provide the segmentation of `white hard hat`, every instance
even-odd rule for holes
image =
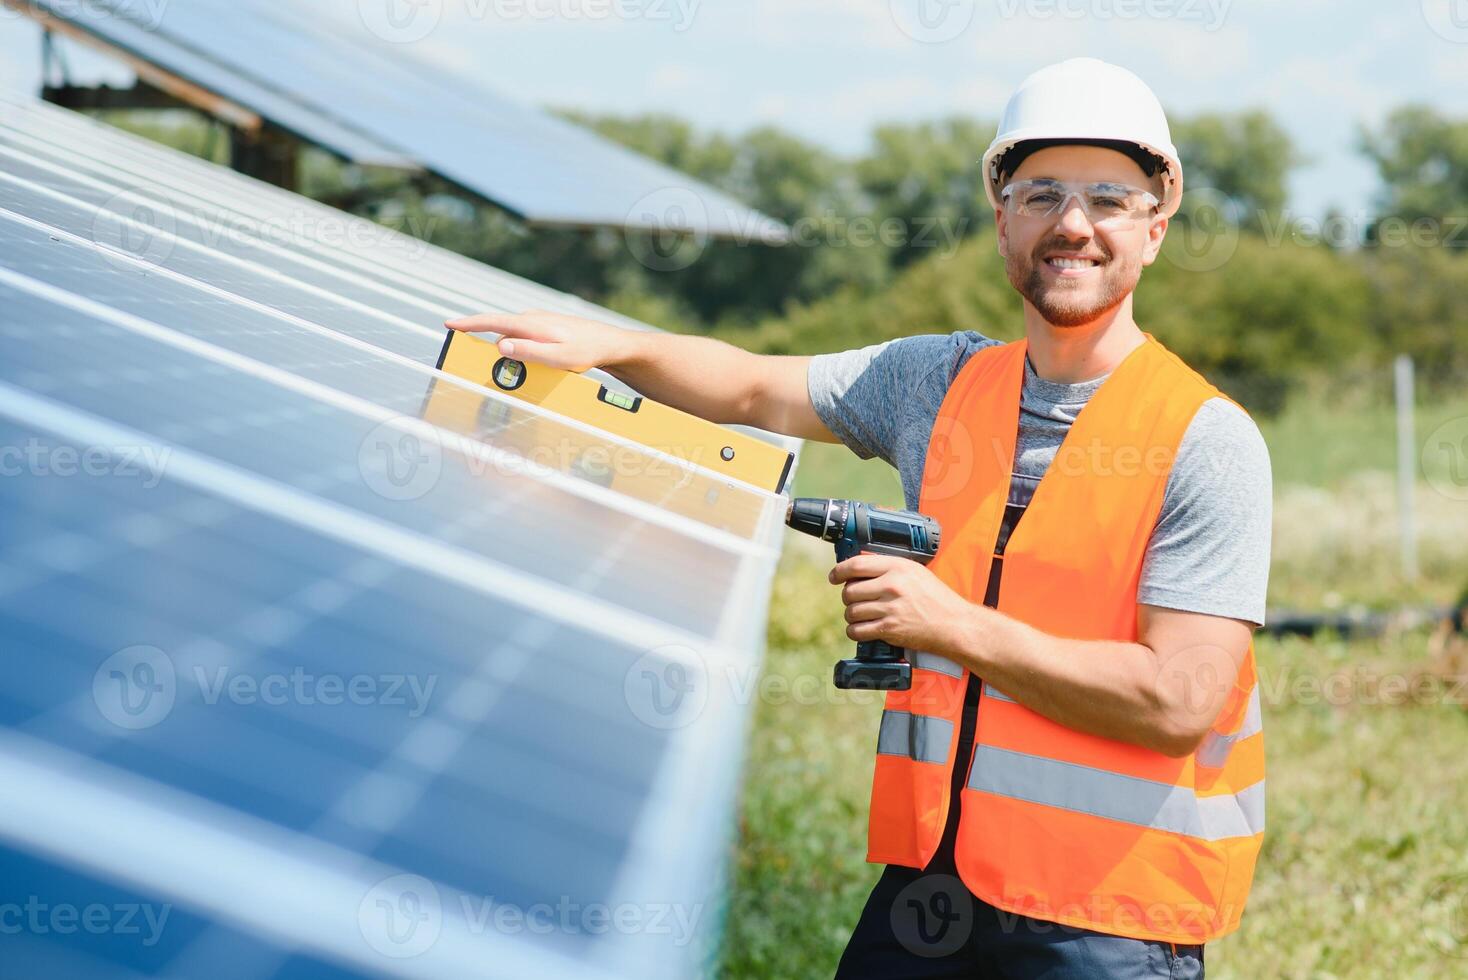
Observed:
[[[1001,208],[998,167],[1003,154],[1018,143],[1029,140],[1119,141],[1137,145],[1165,160],[1161,213],[1170,218],[1180,206],[1183,189],[1183,170],[1161,103],[1145,83],[1130,71],[1094,58],[1078,57],[1047,66],[1028,76],[1008,100],[995,137],[982,161],[986,192],[993,207]]]

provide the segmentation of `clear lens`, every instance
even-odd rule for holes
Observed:
[[[1001,198],[1012,213],[1028,217],[1049,217],[1061,213],[1071,198],[1076,197],[1091,222],[1118,221],[1138,217],[1158,204],[1157,196],[1143,189],[1115,182],[1072,183],[1045,179],[1033,179],[1010,183],[1001,192]]]

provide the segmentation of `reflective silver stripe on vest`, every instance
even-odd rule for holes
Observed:
[[[1244,720],[1239,730],[1235,733],[1224,735],[1210,730],[1195,754],[1195,764],[1200,767],[1211,769],[1221,768],[1225,763],[1235,743],[1240,740],[1256,734],[1262,730],[1262,714],[1258,685],[1255,685]]]
[[[910,651],[911,663],[915,667],[940,673],[957,678],[962,678],[963,672],[961,667],[945,657],[922,651]]]
[[[970,789],[1210,841],[1258,834],[1264,830],[1265,804],[1263,779],[1233,795],[1197,796],[1191,789],[1065,762],[981,745],[976,750],[968,785]]]
[[[882,717],[877,748],[878,754],[899,755],[919,762],[946,763],[954,725],[949,721],[935,716],[917,715],[905,711],[885,710]]]
[[[1012,703],[1019,703],[1014,699],[986,682],[983,686],[983,694],[996,700]]]

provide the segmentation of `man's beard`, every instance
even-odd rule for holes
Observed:
[[[1074,327],[1090,323],[1119,305],[1135,289],[1141,274],[1140,258],[1118,261],[1097,242],[1079,250],[1072,244],[1054,240],[1043,243],[1028,256],[1006,256],[1005,268],[1010,282],[1036,309],[1046,322],[1058,327]],[[1082,286],[1052,277],[1048,280],[1041,268],[1043,260],[1039,257],[1050,251],[1102,253],[1099,284]]]

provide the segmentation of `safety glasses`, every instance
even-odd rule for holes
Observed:
[[[1149,191],[1122,183],[1105,181],[1101,182],[1080,183],[1041,178],[1011,182],[999,194],[1009,213],[1026,217],[1051,217],[1063,213],[1072,197],[1077,198],[1089,221],[1094,224],[1124,222],[1143,217],[1159,204],[1159,199]]]

